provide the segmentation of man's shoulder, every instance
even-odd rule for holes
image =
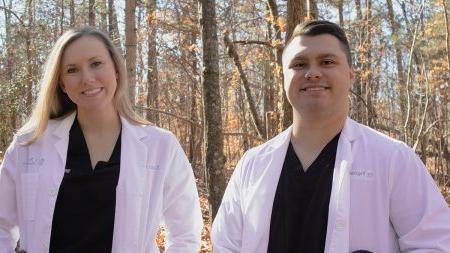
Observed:
[[[407,147],[407,146],[403,141],[399,140],[394,137],[373,128],[363,124],[357,122],[352,120],[354,125],[354,128],[357,133],[357,136],[364,142],[368,145],[372,146],[373,148],[377,148],[386,150],[402,148]]]
[[[271,139],[246,151],[246,155],[248,158],[257,157],[259,156],[268,154],[273,152],[282,147],[289,142],[290,138],[291,129],[289,128],[288,128]]]

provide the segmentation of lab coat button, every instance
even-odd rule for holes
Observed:
[[[340,230],[344,229],[345,225],[345,222],[342,220],[337,220],[335,226],[336,230]]]

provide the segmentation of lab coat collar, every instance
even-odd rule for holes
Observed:
[[[341,136],[345,136],[346,139],[351,142],[355,141],[355,140],[361,136],[362,132],[361,128],[358,127],[359,124],[353,120],[349,118],[347,118],[341,133]]]
[[[142,140],[148,136],[148,135],[144,129],[145,126],[141,125],[138,125],[130,123],[127,119],[122,116],[120,116],[120,118],[122,126],[122,130],[123,132],[125,131],[130,133],[130,136],[134,137],[137,140]]]
[[[72,126],[76,116],[76,110],[61,120],[55,122],[56,125],[53,130],[51,134],[57,138],[55,142],[55,148],[64,165],[66,161],[67,152],[67,148],[69,139],[69,134],[71,126]],[[139,125],[135,125],[131,123],[125,118],[122,116],[120,116],[122,127],[122,134],[125,133],[126,137],[131,137],[132,139],[142,141],[147,135],[145,131],[143,126]]]
[[[66,160],[67,152],[67,148],[69,139],[69,135],[70,129],[74,121],[76,116],[76,112],[74,111],[63,119],[55,122],[56,125],[52,133],[57,139],[55,142],[55,148],[63,164],[65,164]]]
[[[353,120],[349,118],[347,118],[341,133],[341,136],[345,136],[345,137],[348,141],[352,142],[358,138],[361,134],[361,129],[358,128],[358,123]],[[272,140],[269,146],[275,150],[282,147],[287,147],[287,144],[290,140],[292,132],[293,127],[292,125],[289,127]]]

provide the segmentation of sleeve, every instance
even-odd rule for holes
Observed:
[[[400,248],[402,252],[419,253],[446,253],[450,252],[450,210],[434,181],[425,166],[416,154],[409,148],[405,145],[400,148],[398,152],[398,156],[394,159],[390,179],[391,188],[390,211],[390,219],[397,234]]]
[[[229,181],[222,199],[222,202],[212,225],[211,237],[213,252],[216,253],[237,253],[241,251],[242,234],[243,224],[243,217],[241,201],[241,171],[243,170],[245,155],[238,163]]]
[[[166,177],[164,185],[163,208],[163,216],[166,232],[166,253],[196,253],[199,251],[201,242],[201,233],[203,226],[203,222],[201,212],[199,199],[193,171],[189,162],[182,148],[174,136],[172,136],[169,148],[174,151],[168,166],[168,173]]]
[[[14,157],[15,153],[13,150],[14,142],[8,149],[5,154],[4,159],[0,167],[0,252],[13,253],[18,240],[17,229],[18,219],[17,217],[16,186],[12,172],[15,166]]]

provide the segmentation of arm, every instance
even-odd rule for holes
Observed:
[[[169,156],[168,169],[164,184],[163,215],[166,232],[166,253],[196,253],[199,251],[201,242],[201,233],[203,225],[197,189],[193,172],[188,160],[183,151],[182,148],[174,136],[171,137],[169,149],[174,151],[173,155]]]
[[[237,253],[241,251],[242,234],[243,224],[241,204],[241,183],[240,176],[243,165],[244,157],[240,160],[233,173],[232,177],[231,177],[224,194],[221,205],[215,218],[212,226],[211,237],[212,245],[214,253]]]
[[[427,253],[435,252],[446,253],[450,252],[450,210],[448,206],[432,178],[421,160],[407,147],[402,146],[399,151],[393,162],[391,169],[390,183],[391,187],[390,212],[390,218],[396,232],[399,237],[398,241],[402,252]]]
[[[14,236],[17,228],[17,216],[16,189],[14,178],[11,172],[12,168],[15,166],[14,161],[14,152],[11,151],[14,144],[12,144],[5,154],[4,159],[0,167],[0,252],[11,253],[15,253],[14,249],[17,243],[17,236],[18,235]]]

